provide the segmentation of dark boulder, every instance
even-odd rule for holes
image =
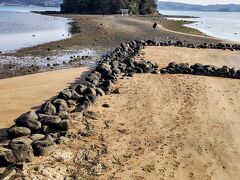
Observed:
[[[67,102],[63,99],[55,98],[57,99],[53,99],[52,101],[52,105],[53,103],[56,108],[57,112],[64,111],[68,111],[68,106]]]
[[[58,98],[66,100],[70,99],[72,95],[72,93],[70,89],[65,89],[59,93]]]
[[[44,125],[45,125],[53,127],[57,127],[61,121],[61,118],[58,116],[54,116],[42,114],[39,114],[39,121]]]
[[[0,167],[7,167],[11,165],[12,165],[17,162],[17,161],[14,155],[13,156],[13,152],[9,149],[0,149]]]
[[[34,153],[34,155],[39,156],[43,156],[48,155],[54,151],[56,147],[56,145],[53,140],[50,136],[49,136],[44,139],[45,140],[35,141],[33,142],[32,145]]]
[[[88,101],[84,101],[83,103],[78,105],[76,109],[75,108],[74,112],[85,112],[90,105],[91,103]]]
[[[57,114],[56,113],[56,107],[49,101],[46,102],[46,103],[42,105],[41,110],[44,114],[53,115]]]
[[[82,84],[76,84],[73,88],[77,93],[81,95],[82,93],[83,95],[83,93],[87,87],[88,86],[86,86]]]
[[[61,130],[66,131],[68,131],[71,127],[71,121],[69,120],[63,120],[59,123]]]
[[[39,121],[33,120],[27,120],[26,123],[27,127],[32,131],[37,131],[37,130],[41,129],[41,123]]]
[[[45,137],[45,135],[41,134],[34,134],[33,135],[32,134],[30,138],[32,141],[36,141],[43,140]]]
[[[226,66],[221,67],[223,68],[219,68],[217,72],[219,76],[226,77],[230,76],[230,69]]]
[[[11,149],[14,156],[16,160],[16,162],[30,162],[34,156],[32,146],[31,147],[32,140],[28,138],[15,138],[17,139],[13,139],[9,144],[9,148]]]
[[[16,119],[15,122],[18,126],[26,126],[26,121],[31,120],[36,120],[37,122],[38,118],[37,114],[33,111],[28,111],[30,112],[25,113]]]
[[[31,130],[29,128],[23,127],[10,127],[12,128],[8,129],[8,133],[10,137],[18,137],[27,136],[31,134]]]
[[[100,88],[96,88],[96,91],[97,95],[102,96],[106,95],[105,94],[105,92]]]
[[[95,96],[98,94],[96,93],[95,89],[89,87],[85,89],[84,94],[87,95],[91,94]]]
[[[63,120],[67,119],[71,119],[71,115],[66,111],[60,111],[58,114],[59,117]]]

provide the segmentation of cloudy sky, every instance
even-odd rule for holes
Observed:
[[[212,4],[229,4],[231,3],[240,4],[240,0],[219,0],[215,1],[209,0],[158,0],[161,1],[166,1],[181,2],[186,3],[197,4],[201,4],[205,5]]]

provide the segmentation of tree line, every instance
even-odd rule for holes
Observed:
[[[147,14],[151,14],[157,12],[157,0],[64,0],[62,5],[61,6],[61,12],[66,13],[71,13],[92,14],[112,14],[119,13],[120,9],[129,9],[130,13],[136,14],[140,14],[144,15]]]

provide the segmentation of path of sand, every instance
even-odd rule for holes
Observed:
[[[184,180],[188,179],[213,180],[240,180],[240,118],[240,80],[198,76],[184,75],[166,75],[138,74],[132,78],[121,80],[117,85],[120,89],[121,94],[112,94],[108,96],[101,97],[96,104],[91,107],[90,111],[97,114],[97,120],[91,120],[95,127],[96,134],[101,133],[101,136],[94,135],[87,140],[77,139],[75,140],[84,144],[84,149],[91,146],[93,153],[100,153],[100,159],[109,166],[106,172],[98,179],[131,179],[135,180],[148,179],[171,179]],[[161,66],[165,66],[171,61],[192,63],[199,62],[206,64],[224,65],[240,67],[238,60],[240,56],[240,52],[236,52],[217,50],[206,50],[166,47],[148,47],[143,50],[144,55],[138,58],[157,62]],[[26,105],[24,111],[56,94],[58,90],[27,107]],[[57,169],[62,165],[66,168],[64,163],[59,164],[59,161],[53,161],[51,157],[48,163],[51,168],[55,162]],[[18,82],[19,92],[29,93],[29,89],[22,84]],[[105,154],[101,156],[100,152],[96,151],[102,144],[105,148]],[[111,108],[103,108],[101,104],[108,102]],[[38,174],[44,179],[52,179],[46,174]],[[23,100],[20,104],[15,102],[17,108],[22,108]],[[72,142],[68,148],[71,151],[79,146],[73,147]],[[9,88],[4,92],[13,96]],[[58,89],[64,88],[70,80],[70,79]],[[62,171],[57,170],[53,172],[54,176]],[[61,82],[58,71],[55,76]],[[37,88],[32,86],[32,90],[36,91],[41,85]],[[36,171],[34,169],[31,174],[36,175]],[[97,124],[109,125],[103,127]],[[47,85],[46,88],[52,87],[52,85]],[[11,101],[4,103],[11,104]],[[36,94],[31,96],[36,98]],[[10,114],[5,112],[4,115]],[[74,75],[78,76],[78,72]],[[46,79],[42,82],[46,83]],[[30,172],[26,175],[30,176]]]
[[[202,179],[206,180],[211,179],[219,180],[236,179],[240,179],[240,107],[240,80],[186,75],[163,75],[141,74],[134,77],[129,80],[122,80],[119,85],[121,93],[120,95],[112,95],[101,98],[91,110],[100,114],[101,119],[110,122],[109,129],[104,130],[104,136],[105,142],[108,146],[108,153],[106,158],[102,158],[110,165],[110,170],[104,175],[102,179],[112,176],[118,179]],[[161,65],[166,65],[173,60],[177,62],[201,62],[205,64],[226,65],[240,67],[240,53],[220,50],[199,50],[180,48],[149,47],[142,51],[146,54],[140,58],[154,61]],[[101,105],[107,101],[111,107],[105,110]]]
[[[7,79],[0,80],[0,100],[1,98],[0,105],[0,128],[6,128],[13,124],[13,120],[23,113],[30,110],[35,107],[40,105],[50,98],[56,95],[60,91],[68,86],[75,81],[78,80],[81,75],[88,71],[88,68],[81,67],[81,68],[68,69],[37,74],[25,76],[16,77]]]

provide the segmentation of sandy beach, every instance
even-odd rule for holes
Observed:
[[[120,165],[112,169],[107,176],[115,172],[114,177],[118,179],[166,179],[239,179],[240,168],[239,163],[240,142],[238,136],[240,131],[239,118],[240,117],[239,90],[240,80],[184,75],[139,75],[129,80],[121,81],[119,86],[121,94],[102,98],[91,110],[100,114],[100,119],[109,120],[111,128],[104,133],[106,144],[109,144],[109,153],[105,159],[110,164],[112,163],[107,158],[113,156],[120,161]],[[198,62],[206,64],[237,66],[239,69],[240,63],[235,61],[240,57],[239,51],[235,53],[216,50],[196,50],[177,48],[149,47],[143,50],[144,55],[140,58],[148,60],[150,59],[162,66],[166,66],[170,61],[194,63]],[[112,107],[108,109],[103,109],[100,105],[107,101]]]
[[[89,158],[97,152],[99,160],[109,167],[101,174],[100,179],[159,179],[238,179],[240,170],[239,162],[240,142],[238,136],[240,129],[238,120],[240,116],[239,91],[240,80],[215,77],[209,77],[186,75],[166,75],[138,74],[132,78],[121,80],[115,87],[119,88],[121,94],[112,94],[108,96],[101,97],[88,111],[91,118],[91,122],[94,126],[94,134],[90,137],[75,139],[60,146],[56,152],[51,156],[36,158],[23,173],[25,177],[52,178],[64,179],[64,177],[75,177],[78,171],[71,158],[84,150],[89,152]],[[164,67],[173,61],[178,62],[213,64],[219,66],[225,65],[232,67],[240,68],[239,58],[240,52],[236,52],[208,49],[193,49],[170,47],[147,47],[142,52],[141,56],[136,60],[150,60],[157,63],[160,67]],[[33,101],[31,105],[19,102],[19,110],[26,110],[60,90],[58,88],[46,96]],[[82,70],[75,69],[64,81],[59,88],[64,88],[71,79],[79,76]],[[46,171],[39,173],[33,170],[39,166],[40,160]],[[17,89],[22,89],[21,93],[26,92],[25,85],[20,83]],[[9,80],[4,83],[7,90],[10,85]],[[103,103],[108,103],[110,108],[103,108]],[[55,79],[57,73],[47,76]],[[100,154],[107,147],[107,152]],[[40,73],[36,77],[45,75]],[[34,95],[29,94],[28,99]],[[62,74],[66,73],[71,70],[67,70]],[[18,108],[16,103],[14,109]],[[79,128],[75,126],[75,131]],[[35,85],[31,87],[36,89]]]
[[[41,73],[30,75],[11,78],[0,80],[0,96],[1,100],[0,105],[0,118],[1,116],[0,125],[0,129],[8,128],[14,124],[14,120],[19,116],[24,113],[31,110],[39,108],[39,105],[43,104],[47,100],[57,95],[62,89],[69,87],[71,83],[75,83],[82,79],[85,73],[89,70],[86,66],[81,68],[77,68]]]
[[[16,174],[13,179],[56,179],[60,180],[81,178],[86,179],[131,179],[135,180],[150,179],[177,179],[181,180],[190,179],[224,180],[231,179],[236,180],[240,179],[240,167],[239,163],[240,143],[238,136],[240,132],[239,118],[240,114],[240,80],[228,78],[187,75],[159,74],[137,74],[132,77],[121,78],[113,87],[118,88],[119,92],[101,97],[84,113],[74,113],[70,130],[51,155],[40,157],[34,157],[24,170]],[[167,31],[172,26],[159,17],[154,16],[142,17],[138,16],[124,17],[117,15],[110,16],[90,15],[58,15],[74,19],[74,25],[72,29],[75,33],[72,38],[23,49],[8,55],[23,58],[27,56],[47,58],[58,52],[72,50],[79,51],[87,47],[101,54],[108,52],[119,46],[123,42],[138,39],[173,40],[179,40],[189,43],[197,44],[204,43],[218,43],[222,40],[205,36],[195,31],[189,34],[191,30],[182,29],[176,33],[177,26]],[[37,109],[41,104],[55,96],[62,90],[75,82],[81,82],[86,74],[91,69],[87,66],[83,67],[65,69],[56,71],[54,67],[49,67],[49,72],[36,73],[42,69],[35,69],[30,72],[27,66],[20,70],[14,69],[15,75],[12,68],[5,69],[9,64],[3,66],[5,71],[0,72],[6,77],[11,76],[26,75],[0,80],[0,132],[2,138],[7,128],[14,124],[14,120],[24,112]],[[140,56],[135,57],[137,61],[143,60],[155,62],[162,68],[167,66],[170,62],[194,64],[199,63],[215,65],[220,67],[224,65],[240,69],[240,51],[210,49],[148,46],[143,49]],[[153,32],[152,25],[156,21],[160,22],[157,30]]]

